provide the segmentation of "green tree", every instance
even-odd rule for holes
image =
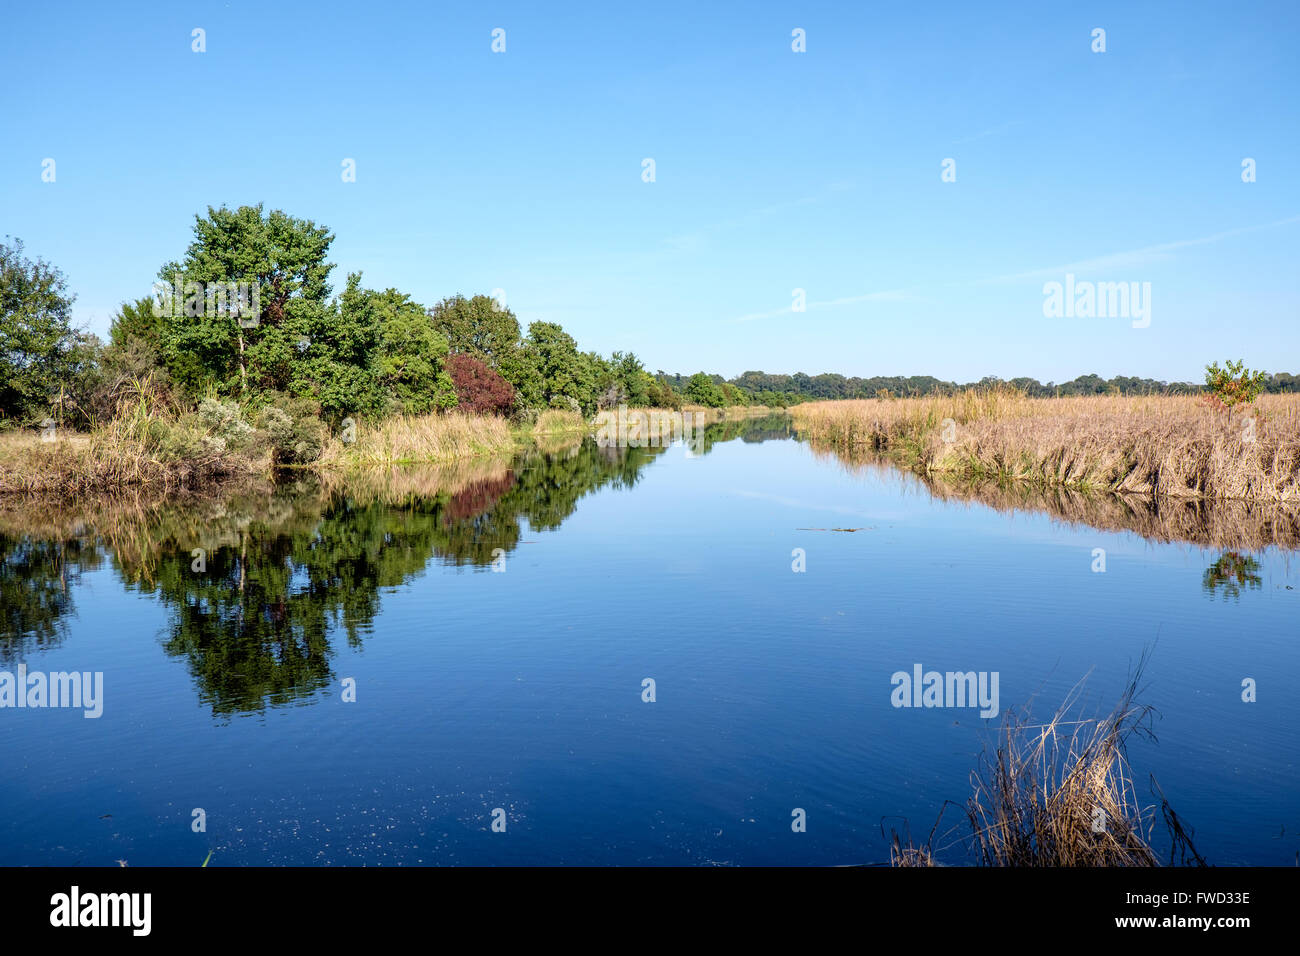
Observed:
[[[421,414],[453,407],[458,403],[455,387],[443,364],[449,352],[448,340],[436,329],[424,307],[392,288],[382,292],[367,292],[377,316],[380,337],[376,363],[377,378],[381,386],[400,410],[408,414]]]
[[[323,320],[330,289],[327,281],[332,265],[325,260],[334,234],[308,220],[297,219],[277,210],[264,215],[261,204],[234,209],[209,207],[207,217],[195,216],[194,237],[182,261],[164,264],[158,278],[174,289],[179,282],[184,301],[173,303],[162,331],[162,353],[175,378],[196,393],[212,387],[225,394],[286,389],[291,382],[301,340]],[[257,299],[256,325],[240,321],[231,300],[223,306],[213,295],[190,298],[186,283],[201,283],[206,293],[212,283],[246,283]]]
[[[1224,368],[1220,368],[1217,361],[1206,367],[1206,385],[1209,390],[1208,399],[1213,406],[1226,410],[1229,423],[1233,407],[1241,403],[1252,404],[1264,388],[1268,377],[1266,372],[1253,372],[1245,368],[1242,360],[1234,362],[1228,359]]]
[[[609,360],[599,360],[596,382],[597,401],[600,408],[611,408],[623,403],[632,407],[645,407],[650,404],[651,386],[654,380],[645,372],[643,363],[631,352],[614,351]]]
[[[471,298],[458,295],[441,300],[428,311],[434,329],[444,337],[451,351],[468,354],[497,371],[520,347],[520,327],[515,314],[487,295],[476,295]]]
[[[303,332],[295,347],[297,354],[292,363],[293,374],[288,388],[292,394],[316,400],[326,414],[335,419],[354,413],[377,414],[385,410],[385,403],[374,365],[381,334],[379,315],[370,292],[361,289],[361,273],[352,273],[342,295],[327,307],[312,306],[303,308]]]
[[[538,321],[530,325],[526,347],[535,359],[535,367],[541,378],[543,403],[551,407],[562,408],[574,405],[585,414],[594,412],[596,404],[594,369],[591,359],[578,351],[576,341],[557,324]]]
[[[35,423],[47,417],[53,405],[64,406],[67,395],[78,393],[85,376],[93,367],[97,342],[92,336],[72,326],[71,310],[75,297],[67,291],[65,276],[43,259],[28,260],[23,254],[23,242],[15,239],[12,244],[0,243],[0,418],[13,418],[22,423]]]
[[[685,397],[689,402],[711,408],[723,407],[726,403],[726,399],[723,393],[710,376],[703,372],[698,372],[689,379],[684,390]]]

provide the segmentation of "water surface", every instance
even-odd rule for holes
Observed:
[[[104,672],[104,715],[90,720],[74,709],[0,709],[0,864],[195,865],[318,864],[843,864],[887,861],[890,826],[926,836],[946,800],[965,801],[977,758],[999,724],[970,708],[894,708],[890,675],[913,670],[997,672],[1002,711],[1029,703],[1045,718],[1084,676],[1088,715],[1108,711],[1143,651],[1154,646],[1141,701],[1157,707],[1156,742],[1136,741],[1129,752],[1140,792],[1153,805],[1150,774],[1195,833],[1196,848],[1214,864],[1292,865],[1300,848],[1299,576],[1283,520],[1143,504],[953,492],[879,464],[849,464],[792,438],[784,418],[711,426],[700,455],[687,448],[608,448],[558,441],[509,461],[403,471],[327,487],[309,479],[170,504],[135,501],[0,510],[0,670]],[[1242,702],[1244,678],[1258,681],[1257,702]],[[807,832],[792,832],[794,809],[806,811]],[[194,809],[205,811],[206,833],[193,830]],[[496,809],[504,810],[505,833],[491,829]],[[940,857],[964,862],[959,844]],[[951,808],[942,829],[963,823]]]

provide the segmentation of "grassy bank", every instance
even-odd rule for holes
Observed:
[[[170,491],[202,490],[216,484],[269,475],[276,464],[286,464],[274,437],[251,429],[246,440],[237,443],[187,421],[156,415],[125,415],[87,434],[57,430],[48,441],[39,433],[26,430],[0,434],[0,494],[30,494],[72,497],[86,493],[131,488]],[[358,423],[354,441],[345,444],[338,436],[321,438],[315,459],[295,466],[322,473],[355,471],[373,467],[421,463],[444,463],[509,454],[515,446],[509,424],[500,417],[454,414],[394,417],[374,424]]]
[[[507,453],[513,448],[513,439],[507,420],[497,416],[452,413],[438,415],[392,417],[370,425],[357,424],[355,442],[348,445],[336,438],[330,440],[316,466],[322,470],[420,463],[444,463]]]
[[[266,473],[269,467],[269,456],[251,456],[233,453],[214,445],[189,449],[170,449],[159,445],[152,437],[129,421],[119,421],[88,434],[64,433],[45,441],[39,433],[22,431],[0,434],[0,494],[51,494],[72,497],[86,493],[128,487],[144,487],[168,490],[188,488]]]
[[[418,464],[445,464],[501,457],[538,442],[569,444],[597,427],[577,412],[547,410],[532,424],[514,425],[500,416],[456,413],[390,417],[376,422],[357,422],[348,443],[339,434],[329,435],[321,423],[310,416],[259,417],[257,428],[244,422],[236,405],[210,404],[191,414],[157,410],[141,404],[88,434],[56,429],[49,441],[32,430],[0,432],[0,494],[30,494],[72,497],[83,493],[135,488],[168,491],[202,491],[229,481],[268,476],[276,466],[309,470],[323,476]],[[708,417],[710,421],[724,417],[714,410]]]
[[[1300,501],[1300,395],[1268,395],[1230,421],[1192,396],[1029,398],[1012,389],[987,389],[926,398],[861,400],[804,404],[791,410],[797,431],[812,442],[848,450],[862,449],[885,453],[899,463],[922,472],[983,481],[1026,482],[1077,489],[1218,500]]]

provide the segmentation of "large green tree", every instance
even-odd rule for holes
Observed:
[[[11,243],[0,243],[0,418],[15,419],[22,423],[34,423],[48,416],[55,405],[62,411],[69,395],[74,394],[93,363],[96,343],[90,335],[72,326],[71,311],[75,297],[67,291],[66,280],[61,271],[39,258],[30,260],[23,255],[23,243],[16,239]]]
[[[520,347],[520,326],[514,313],[489,296],[477,295],[470,298],[458,295],[441,300],[428,311],[434,327],[445,338],[451,351],[468,354],[494,369],[499,369],[503,361],[508,360]]]
[[[727,404],[726,396],[718,385],[705,372],[698,372],[689,379],[684,390],[684,395],[688,401],[707,407],[721,407]]]
[[[542,392],[540,397],[545,405],[558,408],[570,407],[574,403],[584,414],[589,414],[596,408],[596,371],[590,357],[579,352],[575,341],[559,324],[539,321],[531,324],[525,346],[541,379]]]
[[[209,207],[206,216],[195,216],[194,237],[182,261],[164,264],[158,278],[174,290],[179,282],[183,301],[172,301],[162,335],[163,355],[175,378],[195,392],[211,388],[227,394],[286,389],[293,378],[295,362],[301,357],[302,340],[321,327],[327,314],[328,276],[333,266],[325,260],[334,235],[328,229],[277,210],[265,214],[261,203],[236,209]],[[206,293],[211,284],[244,283],[257,295],[256,321],[241,320],[231,296],[224,305],[209,293],[201,301],[191,296],[184,283],[201,283]]]
[[[425,309],[406,295],[391,288],[382,292],[367,292],[376,315],[380,341],[376,361],[376,372],[378,380],[398,409],[407,414],[421,414],[453,407],[458,403],[455,387],[443,364],[449,352],[448,341],[435,327]]]

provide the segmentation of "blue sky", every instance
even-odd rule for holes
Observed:
[[[1300,7],[1296,2],[998,4],[755,3],[541,4],[232,2],[27,4],[6,9],[0,47],[7,82],[0,87],[0,230],[67,273],[79,320],[101,335],[118,303],[147,293],[161,263],[184,253],[195,215],[210,205],[263,203],[332,228],[335,290],[354,269],[373,287],[395,286],[428,305],[447,294],[502,291],[521,321],[557,320],[588,350],[633,349],[650,369],[932,375],[966,382],[989,374],[1061,381],[1088,372],[1199,380],[1206,362],[1231,356],[1271,371],[1300,372]],[[1136,329],[1128,318],[1045,318],[1043,285],[1070,272],[1080,281],[1150,283],[1150,326]],[[193,28],[206,30],[206,53],[191,51]],[[506,52],[492,53],[492,29],[505,29]],[[793,29],[806,31],[806,53],[791,51]],[[356,182],[341,181],[343,159],[356,160]],[[1243,183],[1241,162],[1256,160],[1256,182]],[[1106,52],[1093,53],[1093,29],[1106,30]],[[946,158],[956,160],[956,182],[940,181]],[[642,159],[655,159],[655,182],[642,181]],[[44,159],[55,159],[55,182],[41,182]],[[805,289],[806,311],[793,311],[793,289]]]

